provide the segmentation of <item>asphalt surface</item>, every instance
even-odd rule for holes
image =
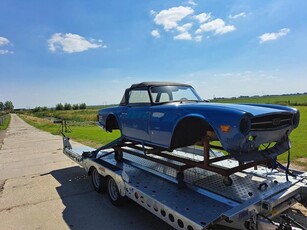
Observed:
[[[62,152],[62,138],[39,130],[27,124],[16,115],[12,114],[11,122],[6,134],[2,133],[3,144],[0,150],[0,230],[15,229],[109,229],[157,229],[161,230],[170,228],[167,224],[160,220],[152,214],[132,202],[128,202],[124,206],[119,208],[115,207],[110,203],[106,194],[99,194],[94,191],[84,170],[65,156]],[[77,143],[72,143],[75,145],[81,145]]]

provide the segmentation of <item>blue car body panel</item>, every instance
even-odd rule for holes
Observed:
[[[127,103],[114,107],[103,109],[98,112],[99,118],[98,124],[107,129],[107,121],[108,117],[113,116],[116,120],[122,136],[126,139],[153,146],[161,147],[172,150],[172,139],[175,135],[176,129],[184,120],[194,118],[200,121],[204,121],[210,128],[214,135],[221,143],[224,149],[234,156],[255,152],[259,145],[263,143],[278,142],[285,139],[298,124],[299,113],[296,109],[279,105],[241,104],[212,103],[197,101],[182,101],[170,102],[166,103],[132,104]],[[242,120],[246,119],[252,124],[247,133],[242,132]],[[221,127],[227,127],[227,132],[223,131]],[[294,116],[297,116],[296,121],[293,123]],[[286,118],[288,123],[282,124]],[[129,88],[125,95],[128,96]],[[149,90],[151,85],[148,83]],[[264,125],[265,122],[270,124]],[[267,128],[268,125],[272,126]]]

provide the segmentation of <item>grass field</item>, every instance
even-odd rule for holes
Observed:
[[[69,136],[72,139],[79,142],[92,147],[98,147],[111,141],[119,137],[121,132],[117,131],[114,131],[111,133],[106,132],[95,124],[91,124],[96,122],[92,121],[91,123],[87,122],[85,123],[75,122],[67,122],[68,126],[68,129],[71,129],[71,132],[65,132],[65,135]],[[62,135],[59,133],[60,129],[60,124],[54,124],[52,120],[44,118],[35,117],[31,115],[19,114],[21,118],[31,125],[37,128],[51,133],[55,135]],[[70,116],[68,113],[66,115]]]
[[[87,109],[85,110],[63,110],[57,111],[53,110],[42,111],[36,112],[33,114],[37,117],[43,118],[50,117],[60,119],[64,119],[70,121],[83,122],[87,122],[96,121],[97,115],[97,110],[99,109]]]
[[[296,94],[298,95],[272,96],[252,97],[233,98],[229,99],[230,98],[220,99],[215,99],[211,101],[213,102],[228,103],[248,103],[269,104],[278,104],[282,105],[299,106],[307,106],[307,94]]]
[[[307,166],[307,160],[306,162],[307,154],[307,140],[306,142],[307,136],[307,106],[298,106],[295,108],[299,109],[301,117],[300,119],[300,123],[297,129],[296,129],[291,133],[290,138],[292,144],[291,153],[291,158],[293,161],[294,159],[296,164],[304,166]],[[286,161],[287,154],[283,154],[278,158],[284,161]]]
[[[0,125],[0,130],[6,130],[10,122],[11,118],[11,117],[9,114],[2,125]]]
[[[97,108],[94,109],[88,109],[84,111],[79,110],[61,111],[45,111],[43,115],[42,111],[38,114],[27,113],[19,115],[30,124],[38,128],[54,134],[58,134],[59,124],[54,124],[50,118],[51,117],[61,118],[69,121],[67,122],[72,131],[71,133],[65,133],[74,140],[93,147],[98,147],[111,141],[120,136],[119,132],[108,133],[96,126],[96,122]],[[299,109],[301,113],[300,126],[291,133],[290,138],[292,143],[291,154],[291,160],[296,164],[307,168],[307,143],[306,139],[307,135],[307,106],[294,106]],[[287,158],[287,152],[279,156],[279,160],[282,162],[286,162]],[[269,101],[263,100],[258,103],[270,103]],[[239,103],[239,101],[228,100],[227,102],[234,102]],[[251,103],[256,101],[245,101],[245,103]],[[44,116],[49,117],[49,119],[43,118]]]

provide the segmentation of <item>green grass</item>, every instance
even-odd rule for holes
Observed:
[[[3,124],[4,125],[0,125],[0,130],[6,130],[10,122],[11,118],[10,113],[5,120]]]
[[[295,95],[267,96],[257,97],[239,98],[235,98],[215,99],[210,102],[229,103],[250,103],[269,104],[277,104],[295,106],[306,106],[307,104],[307,94],[298,94],[300,95]]]
[[[297,109],[299,109],[301,117],[299,126],[290,134],[290,139],[292,144],[291,153],[291,160],[293,160],[298,164],[302,165],[303,164],[298,161],[295,160],[302,158],[307,158],[307,140],[306,142],[307,134],[307,107],[305,106],[298,106]],[[287,154],[283,154],[279,156],[279,160],[284,161],[286,161],[287,157]],[[304,162],[303,165],[307,166],[307,162],[306,161],[304,165]]]
[[[67,122],[69,130],[70,128],[72,132],[64,132],[66,136],[67,136],[76,141],[95,148],[110,142],[120,136],[120,131],[114,131],[111,133],[106,132],[102,129],[95,125],[87,124],[82,124],[74,122],[73,123]],[[40,118],[22,114],[18,115],[28,123],[33,126],[44,131],[50,132],[55,135],[61,135],[59,132],[60,128],[60,124],[55,124],[51,121],[47,119]]]
[[[49,110],[36,112],[34,113],[30,112],[30,111],[25,113],[25,114],[32,115],[42,118],[50,117],[51,118],[62,119],[70,121],[82,122],[91,121],[96,121],[97,119],[97,115],[98,109],[88,109],[84,110],[67,110],[53,111]]]

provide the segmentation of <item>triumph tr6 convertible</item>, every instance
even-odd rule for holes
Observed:
[[[241,162],[261,162],[274,159],[279,155],[290,149],[289,134],[299,125],[300,114],[297,109],[279,105],[259,104],[237,104],[213,103],[203,100],[191,85],[165,82],[145,82],[134,84],[126,90],[119,106],[102,109],[98,113],[98,124],[108,131],[119,129],[121,134],[121,139],[143,146],[149,146],[155,150],[171,152],[176,149],[196,144],[204,146],[205,151],[214,147],[224,151],[227,156]]]

